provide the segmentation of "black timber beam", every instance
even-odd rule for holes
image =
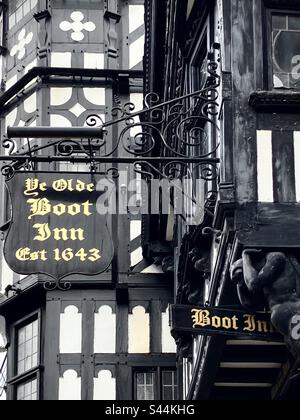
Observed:
[[[129,78],[143,78],[145,72],[137,70],[112,70],[72,68],[41,67],[34,67],[26,74],[21,78],[9,89],[0,97],[0,108],[4,106],[6,103],[23,89],[33,80],[38,77],[48,77],[52,76],[71,77],[79,77],[80,79],[87,78],[102,78],[106,79],[117,80],[122,76],[122,81],[125,76]]]
[[[300,234],[296,227],[300,224],[300,203],[248,203],[239,207],[236,213],[235,222],[235,226],[239,243],[245,247],[272,248],[293,248],[298,249],[300,241]]]

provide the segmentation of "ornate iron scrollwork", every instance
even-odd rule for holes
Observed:
[[[103,139],[92,139],[88,141],[79,139],[62,139],[50,141],[31,147],[28,141],[28,150],[24,152],[17,151],[17,146],[14,140],[5,138],[2,143],[7,150],[7,156],[2,159],[6,161],[10,158],[14,161],[25,162],[25,158],[31,161],[34,154],[36,163],[41,152],[52,149],[53,160],[64,157],[66,161],[100,163],[103,158],[113,157],[116,151],[123,148],[125,152],[133,157],[142,157],[146,160],[156,152],[159,156],[162,163],[166,157],[183,158],[189,163],[191,156],[198,160],[204,179],[210,179],[212,172],[207,170],[202,164],[202,159],[208,159],[214,156],[220,144],[210,147],[205,127],[208,123],[217,130],[216,116],[218,112],[218,102],[220,79],[218,72],[218,64],[210,60],[207,65],[208,80],[201,90],[161,103],[159,96],[153,92],[146,95],[144,102],[144,108],[140,111],[136,111],[134,103],[129,102],[115,106],[111,110],[111,121],[104,122],[98,114],[92,114],[87,117],[85,125],[89,127],[103,127]],[[113,146],[109,143],[108,130],[117,124],[123,127],[117,140]],[[131,137],[131,132],[134,128],[135,134]]]

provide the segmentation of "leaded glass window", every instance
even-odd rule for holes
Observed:
[[[163,371],[162,374],[162,399],[165,400],[174,401],[172,400],[177,400],[178,396],[177,375],[176,371]]]
[[[18,23],[37,5],[38,1],[39,0],[9,0],[9,27],[10,29]]]
[[[137,400],[154,400],[155,384],[155,373],[153,372],[138,372],[140,373],[136,373],[136,388]]]
[[[273,77],[273,88],[300,88],[300,15],[284,14],[277,13],[272,15],[272,55]]]
[[[32,369],[38,365],[38,322],[37,320],[33,322],[22,327],[18,330],[17,337],[17,374],[19,375]]]
[[[37,400],[37,379],[34,379],[18,385],[17,390],[17,400]]]

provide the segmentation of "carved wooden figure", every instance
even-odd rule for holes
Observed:
[[[240,301],[243,306],[248,309],[256,309],[263,303],[267,304],[271,312],[271,319],[274,326],[285,338],[286,342],[294,356],[300,360],[300,337],[292,333],[295,326],[295,320],[299,319],[300,311],[300,266],[297,260],[293,255],[280,252],[264,252],[260,250],[248,249],[243,252],[242,258],[234,263],[231,268],[231,279],[237,284],[237,288]]]

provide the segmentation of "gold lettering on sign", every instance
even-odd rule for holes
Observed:
[[[93,208],[94,204],[89,200],[79,203],[74,201],[68,197],[64,200],[64,192],[74,192],[74,198],[79,196],[84,191],[91,193],[95,191],[96,187],[94,183],[87,183],[77,179],[57,179],[50,183],[42,182],[37,178],[32,177],[25,180],[24,189],[29,211],[26,217],[31,221],[35,217],[44,217],[45,223],[32,223],[31,227],[33,234],[29,239],[39,242],[45,242],[50,239],[57,242],[61,242],[74,241],[74,247],[67,248],[67,243],[63,248],[59,248],[48,250],[33,250],[26,246],[24,246],[15,251],[15,256],[18,261],[26,262],[33,261],[31,262],[47,261],[48,258],[54,261],[63,261],[68,262],[76,259],[82,262],[89,261],[94,263],[102,258],[100,251],[98,248],[88,249],[76,246],[76,242],[86,240],[85,230],[79,227],[78,228],[54,227],[58,224],[52,220],[52,216],[61,216],[66,215],[74,217],[80,215],[88,217],[93,215]],[[51,190],[62,194],[54,194],[55,198],[45,198],[46,194],[41,194],[48,190],[48,186]],[[77,226],[80,221],[75,220],[73,225]],[[63,217],[60,224],[64,224]],[[56,198],[60,195],[60,199]]]
[[[95,185],[91,183],[87,184],[79,180],[74,181],[73,179],[68,180],[62,179],[58,179],[60,180],[57,180],[52,183],[52,187],[55,191],[60,192],[68,191],[70,192],[74,191],[81,192],[86,191],[91,192],[95,191]]]
[[[221,318],[216,316],[214,316],[213,318],[212,316],[211,323],[213,327],[218,329],[221,328]]]
[[[21,248],[17,250],[16,254],[16,258],[20,261],[36,261],[40,260],[43,261],[47,261],[47,251],[45,250],[31,252],[30,248]]]
[[[92,214],[89,209],[94,205],[89,202],[91,201],[87,201],[82,204],[83,208],[83,214],[87,216],[93,215]]]
[[[30,204],[30,208],[31,214],[28,218],[30,220],[35,216],[44,216],[50,214],[52,211],[55,216],[61,216],[67,213],[69,215],[73,216],[77,215],[81,213],[86,216],[91,216],[90,208],[94,205],[88,201],[81,204],[75,203],[71,205],[66,206],[66,205],[62,203],[55,205],[52,207],[49,200],[45,198],[42,199],[31,199],[27,200],[27,203]]]
[[[236,331],[239,330],[238,324],[238,320],[237,316],[233,316],[232,318],[226,317],[215,316],[211,316],[210,311],[201,309],[194,309],[190,312],[192,313],[193,329],[197,326],[201,327],[205,327],[210,326],[217,329],[223,328],[227,330],[231,329]]]
[[[239,328],[237,324],[238,323],[238,319],[237,316],[233,316],[232,319],[232,324],[233,322],[232,327],[234,330],[239,330]]]
[[[242,317],[244,317],[244,326],[245,324],[243,331],[254,332],[256,329],[255,315],[252,315],[246,314]]]
[[[46,241],[51,237],[53,232],[53,236],[56,241],[69,241],[67,240],[77,241],[75,240],[84,241],[85,239],[84,234],[84,230],[80,228],[75,229],[75,228],[68,229],[64,228],[55,228],[52,232],[47,223],[45,224],[36,224],[32,227],[37,230],[38,234],[33,239],[33,240],[42,242]]]
[[[226,317],[225,316],[222,320],[222,324],[223,328],[228,329],[228,330],[232,328],[232,323],[230,318]]]
[[[60,179],[53,182],[52,186],[55,191],[62,192],[67,190],[72,191],[73,191],[73,189],[69,187],[68,189],[68,182],[64,179]]]
[[[193,324],[193,328],[195,328],[197,326],[203,327],[208,326],[210,326],[210,312],[207,310],[200,310],[194,309],[190,312],[195,315],[192,315]]]
[[[33,239],[34,241],[38,241],[42,242],[48,240],[51,236],[51,231],[48,224],[44,223],[45,224],[36,224],[32,227],[38,231],[38,235],[36,235]]]
[[[95,262],[100,259],[102,258],[100,254],[100,253],[99,249],[95,249],[95,248],[90,250],[90,255],[88,259],[93,262]]]
[[[258,332],[268,333],[269,332],[268,323],[265,321],[258,320],[257,322],[258,326]]]
[[[29,178],[25,181],[25,188],[24,195],[29,196],[38,196],[39,194],[39,192],[35,190],[46,191],[47,189],[47,184],[45,183],[39,183],[41,182],[37,179]]]
[[[20,261],[26,261],[30,260],[30,249],[28,248],[21,248],[17,250],[16,254],[16,258]]]
[[[84,234],[84,230],[80,228],[76,229],[72,228],[68,230],[64,228],[55,228],[53,231],[54,235],[54,239],[58,241],[62,240],[65,241],[71,240],[74,241],[78,240],[81,241],[85,240]]]
[[[27,218],[30,220],[35,216],[44,216],[50,213],[51,211],[50,201],[45,198],[41,199],[31,199],[27,200],[27,203],[30,204],[30,209],[31,215]]]

